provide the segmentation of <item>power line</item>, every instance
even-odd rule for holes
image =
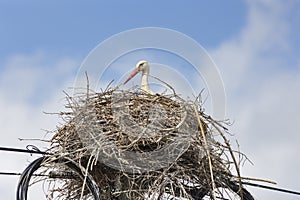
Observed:
[[[15,148],[7,147],[0,147],[0,151],[4,151],[22,153],[38,154],[47,155],[52,155],[52,154],[47,152],[41,151],[35,146],[33,145],[28,145],[27,144],[26,149]],[[254,183],[246,182],[242,182],[243,185],[249,185],[249,186],[261,188],[275,191],[292,194],[300,196],[300,192],[290,190],[281,188],[268,186]],[[50,178],[69,178],[67,179],[74,178],[78,178],[78,175],[75,174],[71,172],[64,172],[60,173],[54,172],[47,175],[43,174],[31,174],[31,176],[47,176]],[[6,175],[17,176],[21,176],[22,174],[23,173],[7,172],[0,172],[0,175]]]
[[[41,166],[42,168],[42,163],[50,157],[46,156],[37,159],[30,163],[30,164],[23,172],[20,178],[17,188],[16,195],[16,199],[19,200],[27,200],[27,196],[28,190],[30,184],[29,183],[35,171],[37,171]],[[75,173],[83,180],[86,180],[86,185],[87,187],[90,191],[95,200],[101,200],[101,195],[98,187],[95,181],[91,175],[87,174],[84,173],[79,165],[66,158],[58,158],[55,160],[53,160],[53,162],[63,164]]]
[[[257,187],[270,190],[281,192],[286,193],[294,194],[296,195],[300,195],[300,192],[289,190],[281,188],[268,186],[264,185],[258,184],[247,182],[242,182],[242,184],[251,186],[256,187]]]
[[[18,176],[22,175],[22,173],[8,172],[0,172],[0,175],[7,175],[14,176]],[[49,175],[37,174],[33,174],[33,176],[47,176]]]
[[[47,175],[43,174],[34,174],[31,176],[46,176],[50,178],[57,178],[70,179],[79,178],[77,174],[75,174],[72,172],[53,172],[55,171],[51,172]],[[300,192],[289,190],[281,188],[268,186],[264,185],[247,182],[242,182],[243,185],[249,185],[249,186],[261,188],[275,191],[292,194],[296,195],[300,195]],[[0,172],[0,175],[18,176],[22,175],[22,173],[8,172]]]
[[[36,147],[32,145],[28,145],[27,144],[26,149],[13,148],[9,147],[0,147],[0,151],[16,152],[21,153],[39,154],[46,155],[51,155],[50,153],[41,151]]]
[[[74,173],[69,171],[67,172],[60,172],[52,171],[48,174],[32,174],[32,176],[43,177],[53,178],[54,180],[54,178],[69,179],[77,179],[78,177],[78,175]],[[23,173],[9,172],[0,172],[0,175],[6,176],[4,175],[11,176],[21,176],[22,174]]]

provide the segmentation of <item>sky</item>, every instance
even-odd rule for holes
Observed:
[[[28,144],[34,144],[43,150],[47,148],[47,144],[31,141],[21,141],[17,138],[47,138],[46,130],[55,130],[61,121],[57,116],[43,113],[61,111],[65,102],[63,91],[69,91],[76,81],[80,67],[98,44],[114,35],[134,28],[153,27],[166,28],[181,32],[201,45],[215,65],[222,79],[226,97],[226,117],[234,123],[229,128],[239,143],[241,149],[254,164],[246,163],[241,170],[244,176],[255,177],[273,180],[281,187],[300,191],[298,170],[300,166],[298,156],[300,152],[299,141],[300,120],[298,112],[300,108],[300,2],[296,0],[285,0],[211,1],[155,1],[142,2],[137,0],[121,1],[92,1],[86,2],[66,0],[62,2],[57,0],[44,2],[32,0],[27,1],[5,0],[0,2],[0,132],[2,137],[0,146],[24,148]],[[129,73],[139,56],[143,59],[145,57],[154,63],[161,63],[169,66],[176,65],[174,73],[161,73],[154,66],[151,72],[163,80],[170,80],[176,76],[190,74],[190,65],[181,59],[162,51],[153,52],[145,50],[122,56],[112,64],[115,70],[122,65],[121,73],[116,75],[116,80],[121,80],[123,74]],[[0,171],[20,172],[36,157],[28,155],[0,152],[1,164]],[[1,199],[14,199],[18,177],[0,176],[0,187]],[[256,199],[295,199],[296,196],[247,187]],[[29,192],[33,199],[41,199],[41,193],[38,188]],[[184,88],[180,82],[175,81],[172,86],[180,89]],[[109,71],[105,72],[113,78],[115,73]],[[198,82],[205,87],[204,80]]]

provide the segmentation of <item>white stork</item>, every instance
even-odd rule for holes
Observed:
[[[155,93],[150,90],[149,86],[148,79],[150,68],[150,67],[147,61],[143,60],[137,63],[135,68],[123,84],[125,84],[137,74],[140,72],[142,72],[141,85],[141,90],[149,94],[154,95]]]

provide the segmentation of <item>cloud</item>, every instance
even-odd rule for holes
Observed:
[[[17,138],[49,138],[42,129],[53,130],[56,128],[60,119],[58,117],[50,115],[45,115],[42,111],[55,112],[62,110],[64,102],[60,100],[64,98],[63,90],[73,85],[74,75],[78,65],[78,61],[71,58],[58,58],[54,60],[50,60],[45,54],[40,53],[36,53],[31,55],[14,55],[10,57],[2,64],[3,68],[0,77],[0,89],[1,93],[0,104],[0,132],[2,137],[1,142],[1,146],[25,148],[26,144],[33,144],[42,149],[49,145],[39,142],[27,142],[29,141],[20,142]],[[27,164],[35,158],[28,155],[2,152],[0,155],[2,162],[0,171],[11,172],[20,172],[24,170]],[[18,181],[18,177],[2,176],[0,184],[1,192],[1,198],[6,199],[14,199],[15,195],[14,192]],[[33,199],[42,199],[41,188],[40,193],[35,192],[29,196]]]
[[[14,55],[7,59],[2,70],[0,77],[1,91],[6,94],[4,97],[10,101],[12,100],[16,102],[30,102],[38,103],[35,101],[45,102],[47,97],[53,96],[52,92],[56,93],[56,89],[60,86],[61,82],[67,78],[75,73],[74,68],[75,70],[79,63],[74,61],[69,58],[62,58],[58,61],[54,61],[49,59],[46,54],[40,53],[36,53],[33,55]]]
[[[298,91],[300,90],[300,69],[299,60],[296,53],[292,51],[292,41],[290,36],[293,31],[293,24],[288,20],[291,13],[292,4],[285,1],[248,1],[249,8],[247,22],[245,27],[231,39],[225,42],[215,49],[211,50],[212,56],[219,68],[223,77],[228,97],[227,110],[227,114],[229,118],[235,121],[234,125],[230,127],[233,133],[235,133],[240,142],[241,148],[250,158],[254,162],[254,166],[247,165],[242,169],[243,175],[270,179],[277,181],[281,187],[300,190],[298,182],[299,176],[297,170],[300,164],[296,158],[299,151],[299,143],[300,137],[298,133],[299,128],[299,121],[300,95]],[[250,188],[254,195],[261,199],[295,199],[295,196],[257,189]]]

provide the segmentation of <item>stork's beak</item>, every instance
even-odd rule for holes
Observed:
[[[124,83],[123,82],[124,85],[130,80],[139,72],[138,68],[134,69]]]

